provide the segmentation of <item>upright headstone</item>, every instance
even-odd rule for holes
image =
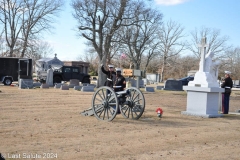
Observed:
[[[51,68],[50,67],[47,71],[46,85],[47,83],[49,86],[53,86],[53,69]]]
[[[183,91],[183,87],[181,86],[183,86],[181,81],[175,80],[167,80],[165,83],[164,90],[180,91]]]

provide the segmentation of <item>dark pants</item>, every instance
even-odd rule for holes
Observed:
[[[229,110],[229,102],[230,94],[224,93],[222,95],[222,113],[224,114],[228,114]]]

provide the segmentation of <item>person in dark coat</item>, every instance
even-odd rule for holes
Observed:
[[[231,87],[232,89],[233,84],[232,80],[230,76],[231,72],[227,71],[225,71],[225,78],[222,84],[221,83],[221,88],[225,88],[225,92],[223,93],[222,94],[222,113],[224,114],[228,114],[229,110],[229,100],[231,92]]]
[[[114,82],[114,85],[112,86],[122,86],[118,88],[119,87],[115,87],[114,90],[115,92],[122,91],[126,88],[126,82],[125,78],[121,75],[121,69],[120,68],[116,68],[116,78]]]
[[[107,75],[107,79],[104,84],[104,86],[107,86],[112,88],[113,86],[113,82],[115,81],[116,73],[114,70],[114,65],[108,65],[109,70],[107,72],[104,68],[104,66],[102,63],[101,68],[102,72]]]

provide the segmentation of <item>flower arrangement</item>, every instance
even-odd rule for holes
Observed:
[[[160,108],[157,108],[156,110],[158,117],[160,117],[161,119],[163,112],[164,111]]]

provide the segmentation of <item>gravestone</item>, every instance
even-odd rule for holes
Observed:
[[[129,79],[131,83],[132,88],[133,87],[137,87],[137,80],[133,79]],[[144,88],[145,87],[144,82],[144,80],[139,80],[139,88]]]
[[[69,82],[70,85],[79,86],[79,80],[77,79],[70,79],[70,84]]]
[[[62,85],[60,88],[60,90],[69,90],[69,86],[66,85]]]
[[[47,71],[46,85],[47,83],[48,85],[49,86],[53,86],[53,69],[51,68],[50,67]]]
[[[62,84],[60,83],[56,83],[54,87],[55,88],[61,88]]]
[[[82,87],[81,91],[86,92],[94,92],[94,86],[82,86]]]
[[[150,92],[155,92],[154,87],[145,87],[145,91]]]
[[[234,85],[240,85],[239,80],[235,80],[234,83]]]
[[[165,83],[164,90],[181,91],[183,91],[182,82],[177,80],[167,80]]]
[[[75,84],[69,84],[68,87],[70,88],[74,88]]]
[[[40,88],[45,89],[49,89],[49,85],[47,84],[42,84],[40,87]]]
[[[156,90],[162,90],[164,87],[165,86],[156,86]]]
[[[81,90],[82,88],[82,86],[74,86],[74,90]]]
[[[87,84],[87,86],[93,86],[95,89],[96,85],[94,84]]]
[[[33,85],[33,87],[40,87],[42,84],[39,82],[34,82]]]
[[[19,89],[32,89],[33,87],[33,80],[31,79],[19,79]]]

